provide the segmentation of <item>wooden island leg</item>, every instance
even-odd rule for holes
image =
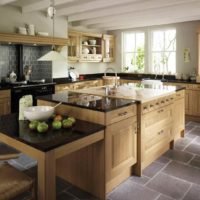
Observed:
[[[45,153],[44,154],[39,160],[38,158],[38,200],[56,200],[56,163],[54,153],[54,151],[50,151]]]

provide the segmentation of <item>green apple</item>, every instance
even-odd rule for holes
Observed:
[[[60,121],[53,121],[52,124],[52,126],[54,130],[58,130],[61,129],[62,125],[62,122]]]
[[[73,124],[71,120],[65,119],[62,121],[62,124],[63,128],[68,128],[72,127]]]
[[[39,124],[38,122],[37,130],[39,133],[43,133],[47,131],[48,129],[48,124],[45,122],[40,122]]]
[[[76,121],[77,120],[73,117],[68,117],[67,120],[70,120],[72,123],[73,125]]]
[[[32,121],[29,123],[29,128],[32,130],[36,130],[39,122],[36,120]]]

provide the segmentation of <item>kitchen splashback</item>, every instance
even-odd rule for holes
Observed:
[[[52,63],[49,61],[37,61],[37,59],[51,50],[51,47],[33,46],[24,46],[23,51],[23,66],[28,65],[32,66],[32,70],[31,79],[35,80],[39,79],[43,79],[43,78],[47,79],[51,79],[52,77]]]
[[[52,77],[52,63],[50,62],[38,62],[37,59],[49,51],[51,47],[45,46],[46,47],[38,46],[23,46],[23,66],[27,65],[31,65],[32,67],[32,73],[31,78],[34,79],[40,79],[44,78],[47,79],[51,79]],[[0,78],[8,76],[11,72],[13,69],[16,73],[18,71],[17,69],[19,61],[19,56],[17,45],[0,45]]]

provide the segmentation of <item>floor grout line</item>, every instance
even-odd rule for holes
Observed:
[[[190,185],[190,186],[181,199],[181,200],[185,199],[184,198],[192,187],[193,184]]]

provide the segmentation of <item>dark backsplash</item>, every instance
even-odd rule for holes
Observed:
[[[52,49],[48,46],[42,47],[44,46],[23,46],[23,66],[28,65],[32,66],[32,72],[31,79],[36,80],[45,78],[46,79],[51,79],[52,77],[52,63],[50,62],[38,62],[37,59]],[[18,49],[16,45],[0,45],[0,78],[8,76],[11,72],[13,69],[15,73],[18,71],[17,69],[19,61],[18,53]]]

